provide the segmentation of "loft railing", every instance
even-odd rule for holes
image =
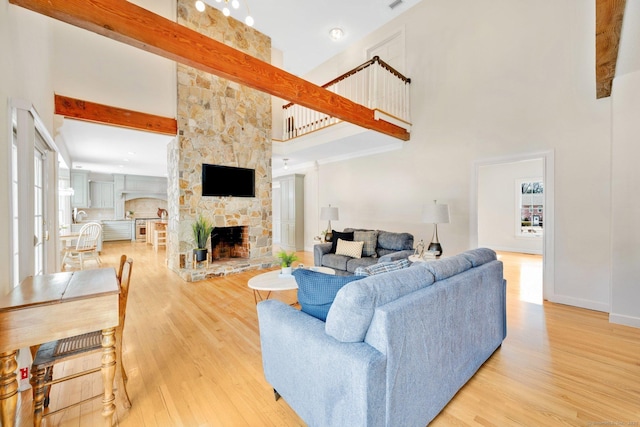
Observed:
[[[374,110],[378,110],[396,118],[403,122],[410,123],[409,85],[410,80],[376,56],[370,60],[324,85],[322,87],[335,93]],[[313,110],[293,103],[283,105],[283,140],[288,140],[331,125],[340,122],[340,119]]]

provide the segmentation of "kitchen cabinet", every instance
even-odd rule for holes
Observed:
[[[103,237],[104,241],[132,240],[133,236],[132,237],[133,221],[131,220],[102,220],[103,232]]]
[[[71,203],[72,207],[81,208],[89,208],[89,185],[88,172],[84,171],[74,171],[70,173],[70,181],[71,187],[75,191],[71,199]]]
[[[114,188],[112,182],[107,182],[92,181],[90,184],[90,208],[107,208],[112,209],[114,206]]]
[[[304,175],[296,174],[276,179],[280,182],[280,246],[283,250],[292,251],[299,251],[304,250]]]

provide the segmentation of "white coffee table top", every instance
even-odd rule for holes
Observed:
[[[252,277],[248,282],[248,287],[255,290],[264,291],[277,291],[297,289],[297,284],[295,279],[292,275],[286,276],[281,276],[281,270],[274,270]],[[335,275],[335,271],[333,269],[325,267],[306,267],[307,269],[327,274]]]

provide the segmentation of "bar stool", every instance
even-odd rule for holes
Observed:
[[[153,224],[154,228],[153,233],[153,249],[157,252],[159,247],[162,246],[166,248],[167,234],[167,229],[166,231],[167,223],[157,222]]]

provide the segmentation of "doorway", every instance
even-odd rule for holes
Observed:
[[[553,299],[554,291],[554,265],[553,260],[554,220],[553,191],[554,193],[553,152],[545,152],[510,156],[504,158],[483,160],[475,162],[474,167],[470,213],[470,229],[471,247],[487,246],[493,249],[542,255],[542,298],[546,300]],[[541,194],[543,213],[536,212],[541,206],[532,207],[539,223],[543,217],[544,232],[525,236],[520,232],[528,217],[522,220],[522,210],[516,213],[518,189],[523,189],[522,183],[541,182],[544,190]],[[506,194],[487,193],[486,188],[481,188],[487,181],[504,179],[509,176],[505,181],[495,187]],[[506,227],[487,227],[487,215],[496,224],[509,223]],[[517,171],[522,170],[520,179],[516,179],[514,173],[510,175],[504,171]],[[524,166],[530,167],[526,171]]]
[[[53,272],[55,264],[56,248],[55,242],[48,241],[51,231],[56,229],[57,225],[55,217],[56,207],[56,196],[55,187],[51,187],[52,183],[57,183],[56,156],[55,145],[42,121],[30,103],[22,100],[12,99],[11,104],[11,119],[12,129],[10,175],[11,179],[10,195],[11,231],[9,238],[12,259],[11,266],[11,283],[14,288],[27,276],[38,275]]]

